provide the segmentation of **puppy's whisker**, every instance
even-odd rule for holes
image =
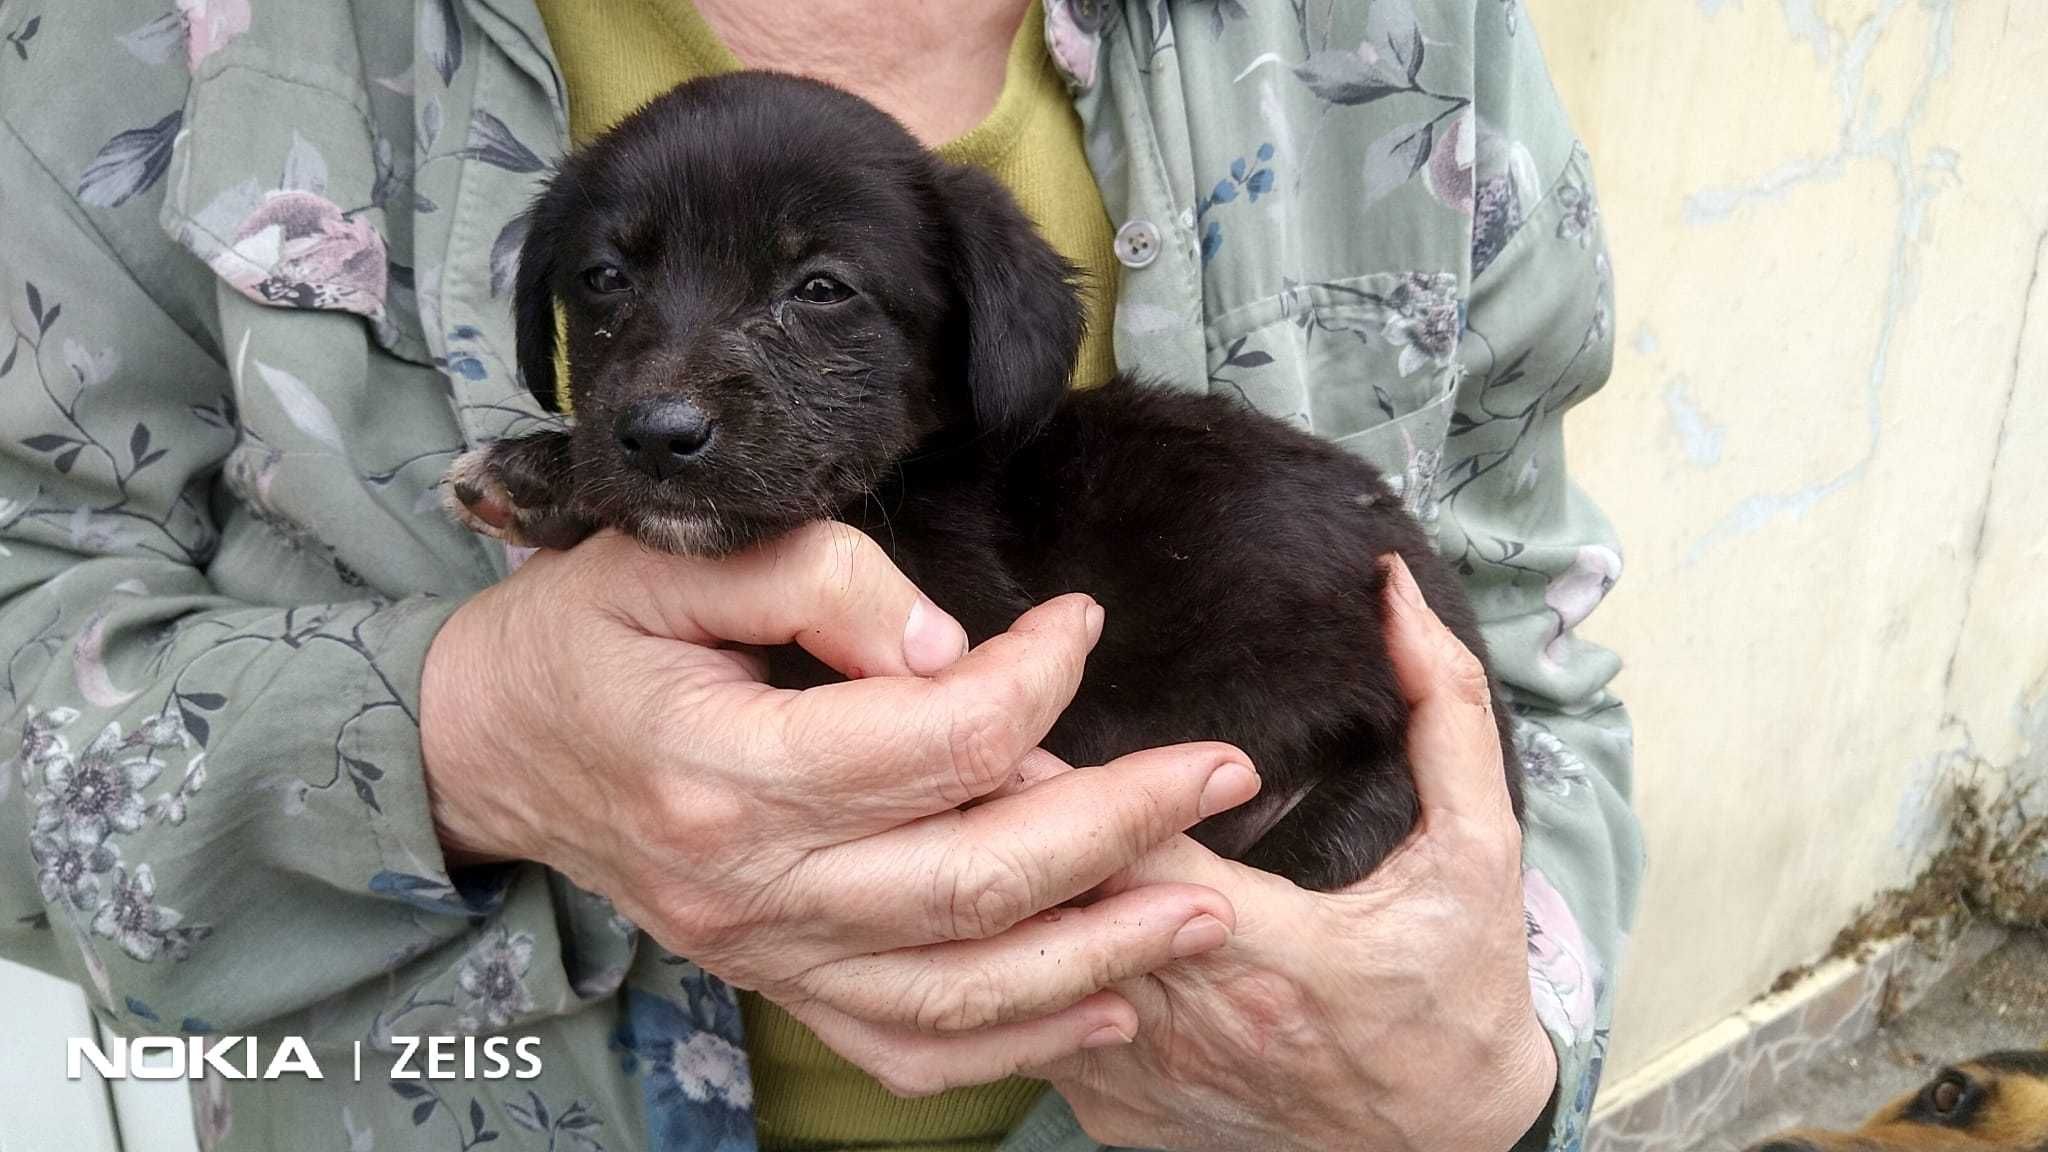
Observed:
[[[764,498],[771,498],[775,492],[774,486],[754,467],[750,464],[742,463],[742,468],[755,487],[756,494]]]
[[[886,506],[880,500],[876,499],[872,489],[863,488],[862,495],[864,509],[872,503],[878,513],[889,538],[889,549],[892,554],[899,551],[899,547],[893,521]]]

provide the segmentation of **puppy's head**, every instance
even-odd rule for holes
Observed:
[[[523,381],[545,408],[556,409],[557,303],[565,316],[573,419],[564,491],[551,497],[591,526],[616,526],[659,548],[716,555],[856,502],[911,454],[953,441],[1004,450],[1041,429],[1064,391],[1077,351],[1082,318],[1069,267],[1045,244],[1001,187],[981,173],[940,162],[891,118],[863,100],[821,83],[770,73],[742,73],[694,81],[664,95],[567,159],[534,205],[515,286],[519,359]]]
[[[1997,1052],[1945,1069],[1920,1088],[1888,1104],[1854,1133],[1834,1133],[1806,1130],[1785,1133],[1750,1148],[1754,1152],[2048,1152],[2048,1052]]]

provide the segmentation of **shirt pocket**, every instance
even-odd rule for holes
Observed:
[[[165,230],[237,293],[265,306],[349,313],[364,318],[381,349],[415,362],[431,361],[419,328],[409,268],[394,250],[393,226],[406,233],[395,239],[409,247],[411,190],[392,164],[394,141],[381,134],[359,83],[338,71],[302,62],[277,63],[258,51],[230,51],[204,65],[195,79],[171,154],[171,177],[160,219]]]
[[[1455,407],[1455,395],[1449,393],[1397,419],[1339,438],[1334,442],[1347,451],[1373,465],[1403,502],[1408,512],[1433,534],[1439,513],[1439,485],[1450,419]]]
[[[1459,370],[1456,355],[1464,315],[1456,278],[1448,273],[1396,273],[1289,286],[1287,290],[1226,313],[1210,326],[1208,337],[1208,388],[1332,441],[1377,468],[1426,526],[1434,520],[1436,481],[1454,407]]]

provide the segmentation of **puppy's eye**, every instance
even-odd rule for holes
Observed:
[[[820,305],[838,303],[851,297],[854,293],[848,286],[830,276],[814,276],[805,281],[795,294],[795,298],[801,302]]]
[[[1962,1102],[1967,1092],[1967,1083],[1959,1076],[1951,1076],[1942,1079],[1932,1086],[1928,1094],[1928,1103],[1937,1114],[1946,1115],[1953,1113]]]
[[[608,295],[625,291],[630,288],[631,284],[621,269],[611,265],[600,265],[587,270],[581,276],[586,287],[595,294]]]

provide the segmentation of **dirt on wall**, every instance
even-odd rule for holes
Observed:
[[[1976,785],[1962,785],[1952,796],[1952,818],[1946,844],[1912,883],[1880,894],[1834,941],[1821,960],[1784,971],[1769,989],[1774,995],[1792,988],[1820,963],[1844,957],[1862,957],[1874,943],[1906,934],[1935,947],[1980,918],[2013,929],[2048,930],[2048,811],[2042,811],[2041,788],[2010,788],[1992,801]]]

